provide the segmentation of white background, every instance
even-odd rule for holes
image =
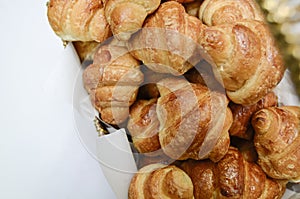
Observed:
[[[64,57],[65,51],[60,40],[53,32],[48,23],[46,15],[46,0],[21,0],[17,1],[11,0],[0,0],[0,37],[1,41],[0,56],[0,89],[1,93],[0,108],[0,199],[7,199],[103,199],[115,198],[104,177],[98,163],[94,160],[81,143],[74,124],[72,105],[72,89],[73,84],[72,79],[75,73],[69,73],[71,65],[61,66],[61,61]]]

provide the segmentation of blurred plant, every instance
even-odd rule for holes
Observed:
[[[256,0],[262,8],[265,13],[268,22],[273,33],[275,37],[278,42],[278,45],[284,57],[284,60],[291,73],[291,77],[295,84],[298,93],[300,96],[300,1],[298,0]]]

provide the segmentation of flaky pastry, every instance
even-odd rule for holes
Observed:
[[[169,2],[162,3],[156,12],[152,15],[148,17],[144,24],[143,29],[134,35],[133,36],[128,45],[129,49],[133,56],[140,60],[153,71],[161,73],[170,73],[174,75],[181,75],[194,66],[201,58],[195,54],[198,46],[197,41],[199,34],[201,23],[199,19],[186,13],[185,8],[180,3],[173,1],[167,1]]]
[[[157,152],[161,149],[158,136],[159,124],[157,117],[156,108],[156,104],[157,100],[156,98],[148,100],[137,100],[130,108],[130,112],[129,119],[127,124],[127,128],[130,133],[132,138],[133,144],[138,151],[138,152],[142,153],[146,155]]]
[[[292,181],[300,181],[300,107],[296,106],[283,106],[281,107],[269,107],[256,112],[252,119],[252,124],[255,131],[254,143],[258,154],[258,162],[266,173],[270,176],[277,179],[284,179]]]
[[[177,167],[173,165],[169,165],[169,166],[161,164],[150,164],[140,169],[135,175],[132,179],[131,182],[128,193],[128,199],[159,199],[163,198],[182,199],[193,199],[193,186],[192,182],[190,178],[184,171]]]
[[[229,145],[229,135],[228,130],[232,122],[232,114],[228,107],[227,108],[228,101],[225,95],[217,92],[211,91],[206,87],[200,84],[192,84],[183,79],[167,78],[157,83],[161,95],[158,99],[157,106],[157,115],[160,123],[159,136],[160,143],[163,150],[167,155],[174,159],[184,160],[189,158],[196,159],[202,159],[209,158],[216,161],[220,160],[227,152]]]
[[[261,100],[254,104],[250,105],[246,105],[236,104],[232,102],[229,103],[229,108],[231,109],[233,116],[233,122],[229,130],[230,135],[238,137],[249,140],[252,140],[254,134],[253,129],[251,125],[251,118],[254,113],[263,108],[275,106],[277,106],[278,102],[277,96],[276,96],[274,92],[270,92],[264,97]]]
[[[48,20],[53,30],[62,40],[67,41],[94,41],[101,42],[105,40],[112,35],[109,25],[106,20],[104,13],[104,8],[101,0],[49,0],[47,7],[47,14]]]
[[[139,86],[143,81],[144,76],[140,70],[140,63],[134,58],[131,55],[124,47],[111,45],[102,45],[95,54],[93,63],[84,70],[83,77],[84,84],[86,89],[90,95],[92,103],[96,109],[100,112],[101,116],[104,121],[111,124],[119,124],[123,122],[128,118],[129,112],[129,108],[134,102],[136,98]]]
[[[211,57],[214,63],[217,67],[216,73],[220,74],[222,81],[227,92],[228,97],[237,104],[250,105],[257,102],[268,93],[273,90],[282,79],[285,69],[281,56],[273,38],[267,26],[264,22],[252,20],[245,20],[232,23],[219,25],[203,28],[199,38],[199,43]]]
[[[222,199],[226,198],[237,199],[280,199],[285,191],[285,182],[278,181],[268,178],[261,168],[257,164],[248,162],[244,159],[241,153],[235,148],[231,147],[228,152],[219,162],[215,163],[209,160],[204,160],[200,161],[192,160],[185,161],[180,167],[190,176],[194,185],[194,193],[195,199]]]
[[[143,1],[137,0],[104,0],[105,8],[105,15],[107,20],[111,27],[112,32],[117,39],[123,40],[127,40],[130,38],[131,34],[135,32],[143,26],[144,21],[148,15],[154,12],[160,4],[160,0],[141,0]]]

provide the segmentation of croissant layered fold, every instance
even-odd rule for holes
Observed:
[[[280,53],[268,26],[265,21],[260,9],[256,2],[251,0],[205,0],[200,7],[199,16],[201,20],[207,27],[201,29],[199,43],[211,57],[218,70],[217,71],[222,78],[224,86],[227,91],[228,98],[238,104],[249,105],[257,102],[268,93],[275,88],[282,78],[285,68]]]
[[[244,159],[242,155],[236,148],[230,147],[227,154],[218,162],[214,163],[209,160],[195,161],[197,160],[189,160],[182,163],[180,167],[182,169],[190,176],[194,186],[194,193],[195,199],[219,199],[223,198],[242,199],[277,199],[281,198],[285,190],[285,182],[281,181],[278,181],[268,178],[263,171],[257,164],[248,162]]]
[[[101,42],[105,40],[112,35],[109,25],[106,20],[104,13],[104,8],[102,2],[99,0],[50,0],[47,5],[48,5],[47,14],[48,20],[53,30],[62,40],[67,41],[94,41]]]
[[[160,4],[160,0],[145,0],[141,1],[137,0],[105,0],[105,15],[107,20],[111,27],[113,33],[118,39],[123,40],[127,40],[130,38],[131,34],[135,32],[143,26],[144,21],[148,15],[154,12]]]
[[[232,102],[229,103],[229,107],[231,110],[233,114],[233,122],[230,128],[229,132],[231,136],[234,136],[248,140],[252,140],[254,135],[254,133],[253,129],[251,125],[251,118],[254,113],[263,108],[277,106],[278,102],[277,96],[276,96],[274,92],[270,92],[264,97],[261,100],[254,104],[250,105],[246,105],[236,104]]]
[[[133,144],[138,151],[138,152],[149,155],[152,153],[153,154],[161,149],[159,141],[158,133],[159,129],[159,122],[157,118],[156,105],[157,99],[154,98],[149,100],[138,100],[131,106],[130,111],[129,119],[128,121],[127,128],[131,135],[132,136]]]
[[[227,24],[234,23],[238,21],[246,20],[250,20],[265,21],[264,16],[262,13],[260,8],[257,3],[253,0],[204,0],[199,9],[198,17],[202,21],[209,26],[213,26],[223,24]]]
[[[161,73],[170,73],[174,75],[182,75],[191,68],[199,61],[201,60],[201,57],[197,56],[195,49],[199,46],[197,43],[197,39],[199,36],[200,30],[199,28],[202,24],[200,20],[195,17],[191,16],[186,13],[184,8],[181,4],[174,1],[170,1],[161,4],[157,11],[152,15],[148,17],[144,24],[143,29],[133,36],[128,45],[129,49],[133,56],[140,60],[153,71]]]
[[[130,108],[130,116],[127,125],[128,130],[132,136],[133,144],[138,151],[145,155],[161,155],[165,154],[172,160],[184,160],[189,158],[196,159],[202,159],[209,158],[214,161],[220,160],[226,153],[230,143],[228,131],[232,123],[232,114],[228,106],[228,100],[224,93],[209,90],[205,85],[191,83],[181,78],[169,77],[163,79],[157,83],[158,90],[160,95],[157,99],[155,98],[148,100],[138,99]]]
[[[150,164],[140,169],[135,175],[132,179],[130,184],[128,198],[131,199],[151,199],[168,198],[193,199],[193,186],[192,182],[190,178],[184,171],[177,167],[173,165],[169,165],[169,166],[161,164]]]
[[[268,93],[274,89],[281,80],[283,76],[285,68],[282,59],[276,46],[273,38],[266,24],[260,21],[248,20],[236,22],[229,24],[223,24],[204,28],[199,39],[199,43],[212,58],[217,67],[217,73],[219,73],[221,77],[228,96],[232,101],[238,104],[249,105],[253,104],[257,102]]]
[[[174,159],[184,160],[189,158],[196,159],[202,159],[209,158],[216,162],[225,155],[229,146],[229,136],[228,131],[232,122],[232,114],[228,107],[227,109],[228,100],[224,94],[212,91],[203,85],[190,83],[183,79],[167,78],[158,82],[158,87],[161,96],[158,98],[157,105],[157,116],[160,123],[159,132],[159,140],[164,153]]]
[[[299,181],[300,179],[300,130],[300,107],[296,106],[283,106],[281,107],[269,107],[256,112],[252,119],[252,124],[255,131],[254,143],[258,154],[258,162],[267,174],[272,177],[278,179],[284,179],[292,181]]]
[[[90,95],[92,103],[99,112],[103,120],[111,124],[119,124],[123,122],[128,118],[129,112],[129,108],[134,102],[136,98],[139,86],[143,81],[144,77],[142,72],[140,70],[140,62],[134,59],[123,46],[105,45],[99,48],[95,54],[93,63],[84,70],[83,77],[84,84],[86,89]]]

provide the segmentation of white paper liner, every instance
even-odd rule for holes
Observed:
[[[100,137],[99,138],[93,123],[94,116],[97,114],[90,102],[89,97],[83,86],[82,77],[83,69],[79,60],[78,57],[74,56],[76,52],[71,44],[69,44],[65,53],[70,62],[63,62],[67,65],[62,67],[71,67],[68,65],[77,65],[72,67],[78,68],[77,78],[74,84],[73,104],[74,110],[74,118],[78,133],[83,145],[87,150],[100,164],[102,170],[107,180],[118,199],[128,199],[128,189],[132,176],[137,170],[128,140],[124,128],[111,134]],[[287,70],[283,79],[275,90],[281,105],[295,105],[300,106],[300,101],[295,90],[293,83],[289,75],[289,71]],[[300,194],[288,189],[287,190],[282,199],[291,199],[300,198]]]
[[[285,193],[282,198],[283,199],[300,199],[300,193],[295,193],[294,191],[287,189],[286,189]]]
[[[137,171],[137,169],[125,131],[123,128],[117,131],[108,135],[102,136],[97,139],[97,157],[100,163],[102,170],[118,199],[128,199],[128,190],[130,182],[133,176]]]
[[[282,80],[277,86],[274,90],[274,91],[278,97],[279,104],[282,105],[296,106],[300,106],[300,100],[299,96],[298,96],[293,82],[290,75],[290,71],[288,70],[286,70],[284,76]]]

